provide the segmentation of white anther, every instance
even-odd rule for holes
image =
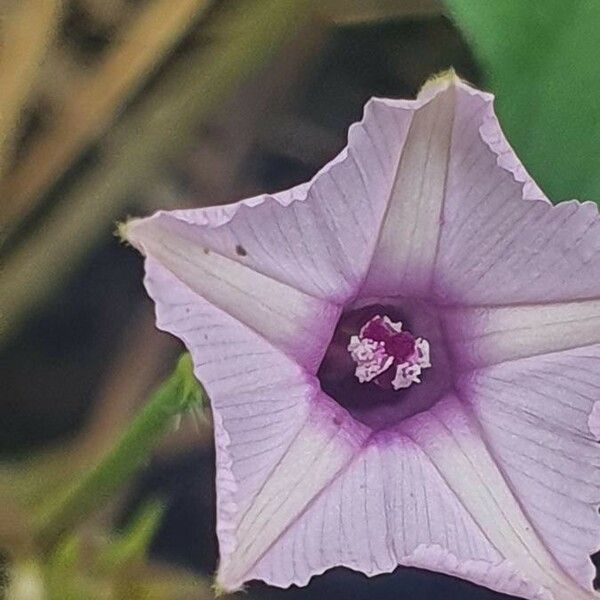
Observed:
[[[407,388],[414,383],[420,383],[419,375],[421,374],[421,367],[417,364],[406,362],[397,366],[395,378],[392,382],[392,386],[395,390]]]
[[[417,356],[416,364],[423,368],[427,368],[431,367],[430,356],[430,347],[428,341],[422,338],[417,338],[415,342],[415,348]]]
[[[374,360],[371,362],[366,362],[358,365],[355,370],[355,375],[360,383],[369,382],[378,376],[390,367],[393,362],[393,357],[388,356],[383,360]]]
[[[393,363],[393,357],[389,355],[385,352],[385,346],[383,342],[357,336],[352,336],[348,346],[348,350],[352,358],[357,364],[355,374],[360,383],[369,382],[382,373]]]
[[[347,348],[353,359],[357,362],[370,361],[374,359],[378,350],[384,348],[383,342],[377,342],[368,338],[364,338],[362,339],[357,336],[352,336],[349,344]]]
[[[391,321],[391,320],[388,316],[384,316],[383,319],[384,324],[388,326],[392,329],[397,332],[401,332],[402,330],[403,324],[401,321],[395,322]]]

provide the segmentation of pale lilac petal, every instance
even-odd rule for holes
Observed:
[[[444,317],[447,339],[457,363],[462,369],[482,367],[507,361],[600,343],[600,300],[513,306],[452,308],[444,311]]]
[[[174,211],[169,214],[195,226],[195,236],[204,246],[221,255],[314,296],[340,303],[356,295],[369,266],[378,231],[386,206],[396,161],[403,143],[414,108],[412,102],[374,100],[366,104],[363,121],[351,125],[348,136],[348,146],[308,182],[276,194],[265,194],[226,206]]]
[[[434,287],[438,299],[444,303],[473,305],[537,303],[596,298],[600,296],[600,219],[596,204],[571,201],[552,206],[528,176],[506,141],[493,112],[492,97],[461,84],[457,89],[453,142],[446,186],[446,193]]]
[[[318,367],[339,315],[339,307],[261,274],[251,268],[207,248],[198,234],[198,228],[167,213],[158,213],[151,218],[130,221],[127,226],[127,236],[130,241],[171,273],[197,295],[229,314],[312,371]]]
[[[525,595],[535,590],[535,586],[528,584],[502,558],[451,491],[427,456],[410,438],[396,434],[371,443],[280,539],[256,566],[250,575],[274,585],[286,587],[292,584],[305,585],[312,576],[339,564],[371,575],[392,571],[399,564],[426,568],[466,578],[505,592]]]
[[[309,415],[302,427],[290,440],[290,445],[249,504],[237,517],[237,525],[234,533],[235,547],[229,552],[221,552],[221,560],[217,577],[218,585],[227,590],[237,589],[246,581],[252,578],[251,573],[256,564],[266,552],[270,550],[281,536],[305,511],[308,505],[329,489],[331,483],[353,458],[361,448],[368,435],[368,429],[355,423],[344,410],[331,400],[321,397],[312,403]]]
[[[193,356],[196,376],[202,381],[210,397],[214,423],[217,467],[217,531],[221,552],[227,556],[237,545],[235,531],[242,511],[248,507],[307,420],[319,386],[300,367],[251,330],[198,296],[152,258],[147,258],[145,288],[156,303],[157,327],[181,338]]]
[[[275,585],[306,584],[311,577],[339,564],[372,575],[393,570],[397,564],[410,565],[456,575],[492,589],[536,600],[556,598],[584,599],[591,596],[576,587],[564,574],[536,535],[481,441],[474,423],[470,420],[457,400],[448,398],[434,410],[410,419],[397,430],[377,434],[336,479],[295,521],[249,573],[247,578],[259,578]]]
[[[525,578],[541,586],[556,598],[591,599],[595,595],[580,588],[561,568],[565,564],[557,562],[554,546],[550,553],[548,541],[539,537],[537,531],[530,524],[531,515],[522,511],[524,498],[528,495],[529,489],[520,489],[513,492],[498,465],[498,456],[489,452],[481,437],[479,426],[457,398],[448,397],[430,410],[406,422],[403,428],[429,457],[449,486],[501,555],[518,568]],[[513,443],[518,443],[519,438],[515,438]]]
[[[342,186],[349,179],[339,172],[344,169],[339,156],[319,174],[312,186],[305,184],[278,194],[255,197],[229,206],[171,212],[179,218],[196,225],[196,234],[205,246],[225,257],[248,266],[254,270],[317,297],[339,302],[354,294],[364,270],[368,254],[360,247],[371,234],[371,228],[360,205],[363,199],[356,189],[354,195],[343,196],[340,187],[333,194],[328,191],[339,178]],[[332,201],[323,202],[321,197],[326,192]],[[355,243],[351,253],[348,247],[351,241]]]
[[[158,327],[181,338],[192,354],[196,374],[209,393],[214,418],[217,471],[217,528],[221,558],[218,580],[225,589],[235,589],[248,579],[246,573],[289,525],[351,459],[367,438],[368,430],[355,422],[342,408],[322,394],[315,379],[259,336],[222,311],[200,298],[153,258],[147,258],[145,284],[156,305]]]
[[[396,295],[400,293],[411,295],[427,293],[430,288],[436,258],[447,171],[450,156],[455,105],[454,75],[450,75],[427,85],[416,102],[411,103],[412,115],[408,132],[401,131],[405,139],[401,149],[389,141],[387,151],[392,161],[392,169],[388,166],[390,180],[386,200],[386,211],[382,221],[368,276],[361,291],[361,295]],[[399,106],[392,101],[383,101],[383,105],[398,115],[404,114],[406,102]],[[378,116],[374,112],[373,121]]]
[[[460,383],[461,395],[470,402],[482,426],[491,451],[537,531],[562,567],[582,586],[591,589],[594,569],[588,556],[600,548],[600,518],[598,514],[600,499],[600,445],[589,429],[589,419],[600,396],[600,344],[592,346],[495,365],[464,376]]]
[[[398,100],[374,99],[367,103],[362,121],[351,126],[348,137],[348,146],[309,182],[276,194],[258,196],[227,206],[159,213],[152,218],[154,222],[168,218],[193,226],[193,235],[198,244],[216,254],[318,298],[340,303],[356,295],[367,273],[391,195],[398,192],[394,181],[411,120],[416,109],[430,102],[437,105],[435,85],[435,94],[429,90],[415,102]],[[422,192],[425,210],[415,213],[407,232],[397,264],[420,260],[420,254],[429,252],[429,242],[416,253],[413,246],[428,236],[415,235],[417,225],[434,227],[433,236],[437,240],[438,218],[427,217],[429,209],[428,200],[430,188]],[[436,124],[435,109],[426,109],[426,114],[418,119],[413,138],[424,128],[430,131]],[[125,236],[136,245],[134,225],[150,227],[148,219],[128,223]],[[408,161],[419,161],[420,144],[416,144]],[[414,188],[418,183],[414,178],[400,183],[403,187],[410,184]],[[439,176],[436,182],[437,203],[440,190]],[[145,235],[147,244],[154,234],[149,231]],[[394,211],[394,219],[405,219]],[[386,240],[390,233],[388,228],[383,233]],[[389,252],[397,252],[397,248],[389,248]],[[384,260],[379,252],[377,260]]]

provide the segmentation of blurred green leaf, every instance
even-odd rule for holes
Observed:
[[[173,372],[154,392],[147,403],[138,413],[113,449],[100,459],[98,464],[56,495],[48,498],[34,515],[33,523],[40,546],[50,550],[62,536],[111,499],[113,494],[146,463],[156,445],[182,415],[198,410],[204,405],[204,390],[194,376],[191,358],[188,354],[182,354]]]
[[[600,3],[596,0],[483,0],[445,0],[452,16],[471,43],[482,66],[489,85],[497,96],[496,106],[503,129],[528,170],[545,192],[555,201],[571,198],[600,201],[600,70],[597,65],[600,54]]]
[[[97,560],[97,566],[100,571],[110,573],[126,569],[133,563],[141,563],[146,557],[151,542],[160,524],[165,508],[163,503],[157,500],[151,500],[141,507],[124,531],[110,541],[100,554]]]

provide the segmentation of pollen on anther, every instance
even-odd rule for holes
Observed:
[[[409,331],[403,330],[401,322],[394,322],[387,316],[376,315],[364,324],[357,335],[351,336],[347,349],[356,365],[355,375],[360,383],[373,382],[381,387],[397,390],[408,388],[414,383],[420,383],[422,370],[431,367],[429,343],[423,338],[415,338]]]

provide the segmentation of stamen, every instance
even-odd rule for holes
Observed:
[[[358,365],[356,369],[355,374],[361,383],[370,381],[386,370],[393,363],[393,357],[389,355],[385,352],[385,346],[383,342],[357,336],[352,336],[348,349],[353,359]]]
[[[366,338],[361,339],[358,335],[353,335],[350,339],[350,343],[348,349],[352,358],[357,365],[355,374],[360,382],[370,381],[385,371],[394,361],[393,356],[386,355],[384,343]]]
[[[402,330],[402,322],[394,322],[387,316],[376,315],[361,327],[358,335],[353,335],[347,348],[356,365],[355,374],[360,383],[373,381],[381,387],[387,388],[391,387],[395,390],[404,389],[415,383],[420,383],[420,377],[422,370],[431,366],[429,342],[422,338],[414,338],[410,332]],[[388,369],[394,369],[393,378],[388,373]],[[386,377],[380,377],[385,373]]]

